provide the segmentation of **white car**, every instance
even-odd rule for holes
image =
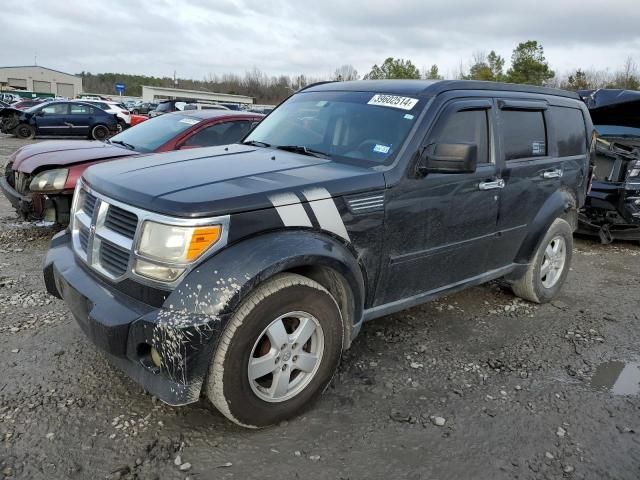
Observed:
[[[124,104],[118,102],[101,100],[82,100],[85,102],[90,103],[95,105],[101,109],[109,113],[117,115],[118,121],[118,125],[119,132],[131,126],[131,115],[130,111],[126,108]]]

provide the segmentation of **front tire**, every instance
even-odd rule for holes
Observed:
[[[573,245],[573,230],[566,220],[558,218],[552,223],[539,246],[534,258],[523,277],[512,283],[511,287],[515,295],[529,301],[536,303],[546,303],[552,300],[557,295],[565,281],[569,271],[572,257]]]
[[[304,276],[286,273],[277,275],[259,287],[245,299],[230,320],[221,337],[210,366],[205,393],[218,410],[230,420],[244,427],[257,428],[268,426],[298,415],[320,396],[332,379],[341,358],[344,332],[341,313],[335,300],[322,285]]]
[[[33,139],[35,136],[35,129],[31,125],[25,124],[19,124],[15,129],[15,134],[18,138],[25,139]]]
[[[103,141],[107,139],[109,136],[109,129],[104,125],[97,125],[92,128],[91,134],[92,138],[99,141]]]

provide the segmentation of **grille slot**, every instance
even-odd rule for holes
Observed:
[[[138,221],[138,217],[133,213],[113,205],[110,205],[107,214],[105,221],[105,227],[122,235],[128,238],[133,239],[135,236]]]
[[[96,197],[85,191],[83,196],[82,209],[87,216],[92,217],[95,209],[96,201],[97,201]]]
[[[116,277],[123,275],[127,272],[129,259],[129,251],[121,248],[105,240],[102,240],[99,255],[100,265],[108,272]]]
[[[78,232],[79,236],[80,246],[83,252],[86,253],[87,251],[88,246],[89,234],[88,230],[82,227],[80,227]]]

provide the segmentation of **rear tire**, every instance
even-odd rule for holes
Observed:
[[[516,296],[535,303],[546,303],[552,300],[557,295],[565,281],[569,271],[571,263],[573,246],[573,232],[570,225],[566,220],[558,218],[552,223],[539,246],[533,259],[524,276],[512,283],[511,288]]]
[[[33,139],[35,136],[35,129],[31,125],[25,124],[19,124],[15,129],[15,134],[18,138],[25,139]]]
[[[109,136],[109,129],[104,125],[97,125],[95,126],[94,126],[91,132],[91,137],[96,140],[101,141],[102,141],[106,140]]]
[[[257,288],[240,305],[224,330],[211,363],[205,389],[208,398],[221,413],[236,424],[249,428],[265,427],[298,415],[320,396],[331,380],[340,361],[344,331],[341,313],[335,300],[322,285],[304,276],[286,273],[277,275]]]

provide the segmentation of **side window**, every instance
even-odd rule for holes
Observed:
[[[70,114],[86,115],[93,114],[93,108],[89,106],[81,104],[71,104],[70,107]]]
[[[478,155],[477,164],[489,163],[490,159],[489,150],[489,142],[488,111],[484,109],[480,110],[467,110],[456,112],[446,117],[443,121],[439,121],[429,143],[447,143],[454,144],[459,143],[476,144]]]
[[[184,144],[190,146],[206,146],[225,145],[235,143],[242,139],[249,131],[252,123],[248,121],[236,121],[230,122],[220,123],[206,128],[191,136]]]
[[[543,157],[547,155],[547,149],[546,130],[543,111],[518,110],[501,110],[501,122],[503,143],[506,161],[524,158],[539,157]]]
[[[68,104],[61,103],[59,104],[53,104],[43,107],[41,111],[46,115],[63,115],[68,113]]]
[[[582,112],[578,109],[561,107],[551,107],[553,125],[555,134],[558,140],[558,153],[560,157],[586,154],[587,148],[588,136]]]

